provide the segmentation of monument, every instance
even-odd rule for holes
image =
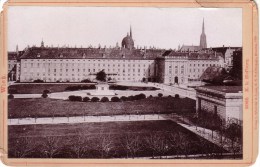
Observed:
[[[91,95],[95,95],[99,96],[104,95],[112,96],[115,95],[115,92],[111,90],[109,90],[109,84],[107,82],[106,78],[106,74],[104,70],[101,71],[96,74],[96,76],[97,84],[95,85],[96,89],[95,91],[90,93]]]

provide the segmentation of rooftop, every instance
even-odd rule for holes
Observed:
[[[198,87],[197,90],[210,91],[216,91],[224,93],[242,93],[242,86],[201,86],[203,87]]]

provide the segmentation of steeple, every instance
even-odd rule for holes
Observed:
[[[44,47],[44,43],[42,38],[41,45],[41,47]]]
[[[16,44],[16,50],[17,56],[19,53],[18,44],[17,46]]]
[[[132,39],[132,33],[131,24],[130,27],[130,36]]]
[[[204,17],[203,19],[202,32],[202,34],[205,34],[204,21]]]
[[[207,44],[205,30],[204,23],[204,19],[203,17],[202,31],[200,38],[200,48],[202,49],[203,48],[207,48]]]

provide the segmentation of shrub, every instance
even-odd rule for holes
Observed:
[[[170,95],[167,97],[171,98],[173,96]]]
[[[40,79],[37,79],[32,82],[36,83],[43,83],[44,81]]]
[[[94,97],[90,100],[93,102],[98,102],[100,99],[98,97]]]
[[[9,94],[8,97],[8,99],[14,99],[14,95],[13,94]]]
[[[128,99],[129,101],[133,101],[134,100],[134,96],[129,96]]]
[[[127,86],[117,85],[111,85],[110,84],[109,89],[114,90],[126,90],[129,88]]]
[[[152,98],[154,96],[150,95],[149,98]]]
[[[43,91],[43,94],[47,94],[51,92],[50,91],[46,89],[46,90]]]
[[[134,96],[134,100],[139,100],[147,98],[146,97],[146,95],[144,94],[139,94]]]
[[[48,96],[48,94],[47,93],[43,93],[42,96],[43,98],[47,98]]]
[[[127,101],[129,99],[127,97],[123,96],[119,99],[122,101]]]
[[[90,83],[92,82],[88,79],[85,79],[80,81],[83,83]]]
[[[13,88],[8,88],[8,93],[10,94],[14,94],[18,93],[17,89]]]
[[[145,99],[146,97],[146,95],[142,93],[138,96],[140,96],[140,99]]]
[[[117,97],[112,97],[111,100],[113,102],[120,102],[120,99]]]
[[[109,99],[106,97],[102,97],[100,101],[103,102],[109,102]]]
[[[84,97],[83,100],[85,102],[87,102],[91,99],[88,97]]]
[[[69,95],[69,100],[72,101],[82,101],[82,97],[81,96],[77,96],[71,95],[70,97]]]
[[[60,83],[60,80],[55,81],[58,83]]]
[[[75,86],[69,86],[65,88],[65,91],[71,91],[84,90],[95,89],[95,85],[88,85],[80,86],[82,85],[77,85]]]
[[[175,98],[180,98],[179,94],[175,94]]]
[[[158,93],[158,97],[162,97],[164,95],[162,93]]]

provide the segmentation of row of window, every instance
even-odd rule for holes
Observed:
[[[43,63],[42,65],[43,67],[50,66],[60,66],[60,67],[64,66],[68,67],[69,66],[80,66],[84,67],[88,66],[109,67],[127,67],[125,66],[130,67],[139,67],[143,66],[144,67],[148,67],[148,65],[144,64],[127,64],[129,65],[123,64],[111,64],[113,65],[107,64],[94,64],[96,63],[90,64],[81,64],[83,65],[72,63],[61,64],[57,64],[47,63],[49,64]],[[30,67],[40,67],[40,63],[34,64],[36,63],[32,63],[31,62]],[[24,68],[25,68],[29,67],[29,63],[24,63]]]

